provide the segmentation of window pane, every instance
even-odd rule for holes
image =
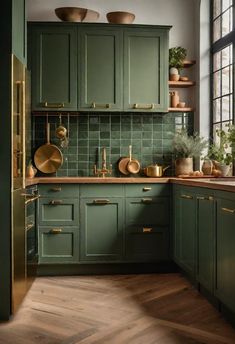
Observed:
[[[221,68],[221,53],[220,51],[216,53],[215,53],[213,57],[213,71],[215,71]]]
[[[213,29],[213,40],[214,42],[218,40],[219,38],[220,40],[221,34],[221,17],[217,18],[214,22]]]
[[[233,97],[234,96],[230,95],[230,120],[233,121],[234,111],[233,101]]]
[[[227,97],[222,97],[222,120],[225,121],[229,121],[230,117],[230,111],[229,96],[225,96]]]
[[[223,37],[229,33],[230,31],[231,33],[232,27],[232,23],[230,21],[230,10],[227,10],[222,16],[222,37]]]
[[[229,46],[225,48],[222,51],[222,67],[227,66],[231,63],[230,60],[231,62],[230,56],[231,50],[231,46]]]
[[[221,12],[221,0],[214,0],[213,9],[213,18],[217,17]]]
[[[213,126],[213,134],[214,142],[217,144],[219,144],[220,141],[219,138],[216,133],[216,130],[220,130],[221,128],[221,124],[216,124],[214,125]]]
[[[220,122],[221,120],[220,114],[221,110],[221,99],[217,99],[213,101],[213,120],[214,124],[216,122]]]
[[[220,96],[221,94],[221,71],[219,71],[215,73],[214,72],[213,88],[213,92],[214,98],[216,98]]]
[[[229,7],[232,5],[232,0],[222,0],[222,11],[224,11]]]
[[[230,90],[230,69],[231,68],[227,67],[223,69],[222,70],[222,95],[224,95],[229,94]]]

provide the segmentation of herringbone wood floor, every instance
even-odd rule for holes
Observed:
[[[220,314],[179,274],[151,274],[146,275],[83,276],[63,277],[48,277],[38,278],[34,283],[22,306],[14,318],[8,323],[0,324],[0,344],[126,344],[175,344],[208,343],[215,344],[224,343],[235,344],[235,330],[221,318]]]

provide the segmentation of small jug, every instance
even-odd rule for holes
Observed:
[[[32,164],[31,162],[30,162],[27,167],[26,172],[26,177],[29,178],[34,178],[36,174],[37,170],[36,169]]]
[[[176,108],[179,102],[179,96],[178,91],[175,91],[171,92],[171,106],[172,108]]]

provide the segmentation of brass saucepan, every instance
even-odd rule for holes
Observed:
[[[36,168],[40,171],[44,173],[53,173],[57,171],[61,166],[63,162],[63,158],[62,153],[59,148],[55,145],[50,143],[50,125],[47,121],[46,135],[47,133],[47,142],[43,145],[39,147],[36,151],[34,155],[34,161]]]
[[[166,169],[167,169],[171,166],[168,166],[164,167],[160,165],[154,164],[155,165],[146,166],[148,167],[144,168],[144,174],[149,177],[162,177]]]

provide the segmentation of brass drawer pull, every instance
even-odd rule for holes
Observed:
[[[59,205],[63,204],[63,201],[61,200],[53,200],[48,203],[51,205]]]
[[[153,189],[150,187],[145,187],[144,186],[143,191],[149,191]]]
[[[228,213],[233,214],[235,213],[235,209],[231,209],[223,207],[222,206],[221,210]]]
[[[25,230],[27,231],[34,227],[34,223],[30,223],[26,226]]]
[[[62,228],[53,228],[55,229],[51,229],[50,233],[53,234],[60,234],[62,232]]]
[[[143,198],[141,201],[144,203],[151,203],[152,202],[152,198]]]
[[[133,105],[133,109],[142,109],[149,110],[154,109],[154,105],[153,103],[151,104],[145,104],[141,105],[141,104],[136,103]]]
[[[65,104],[64,106],[64,103],[51,103],[45,102],[43,106],[47,108],[64,108]]]
[[[25,205],[26,205],[37,200],[38,198],[39,200],[40,195],[36,195],[38,196],[34,196],[30,198],[25,201]]]
[[[188,195],[184,195],[184,194],[180,196],[181,198],[186,199],[193,199],[193,196]]]
[[[110,200],[106,199],[97,199],[93,200],[93,203],[96,204],[109,204],[110,202]]]
[[[148,227],[143,227],[143,233],[151,233],[153,229],[154,228]]]
[[[215,198],[211,196],[207,197],[203,197],[199,196],[198,198],[197,196],[197,200],[202,200],[213,201],[214,199]]]
[[[91,108],[95,109],[96,108],[107,108],[107,109],[111,108],[111,104],[107,103],[108,104],[97,104],[96,102],[92,102],[91,107]]]
[[[55,192],[59,192],[63,189],[60,187],[54,187],[50,189],[51,191]]]

